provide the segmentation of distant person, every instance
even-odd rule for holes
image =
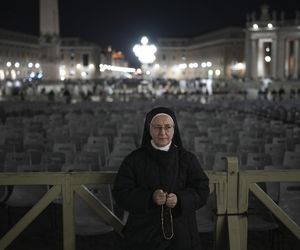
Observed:
[[[285,93],[285,89],[282,87],[280,87],[279,91],[278,89],[278,94],[279,100],[283,100]]]
[[[48,101],[53,102],[55,99],[55,94],[52,88],[48,93]]]
[[[187,150],[183,147],[175,114],[170,109],[163,107],[159,107],[150,111],[146,116],[141,147],[127,156],[122,163],[115,180],[113,192],[114,197],[118,206],[129,212],[128,220],[123,232],[125,236],[123,249],[130,250],[196,250],[201,249],[201,244],[199,240],[199,235],[197,230],[196,211],[205,204],[209,194],[208,178],[202,169],[195,155]]]

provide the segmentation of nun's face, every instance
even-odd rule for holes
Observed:
[[[159,115],[153,119],[150,125],[150,134],[156,146],[161,147],[168,145],[171,142],[174,135],[174,123],[172,119],[172,118],[167,115]]]

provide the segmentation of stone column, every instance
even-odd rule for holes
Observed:
[[[252,75],[252,61],[251,44],[250,35],[249,31],[246,31],[245,42],[245,59],[246,69],[245,76],[246,78],[250,78]]]
[[[40,47],[41,66],[43,73],[43,80],[56,80],[60,79],[59,74],[60,49],[59,25],[58,4],[58,0],[40,0],[40,37],[39,41]]]
[[[53,35],[58,36],[59,34],[59,23],[58,4],[58,0],[40,0],[40,34],[43,35],[47,34],[48,35]]]
[[[293,79],[298,79],[298,75],[299,61],[299,39],[295,39],[294,42],[294,66]]]
[[[284,73],[285,71],[284,76],[286,78],[287,78],[291,75],[289,74],[290,72],[289,58],[290,54],[290,40],[286,39],[285,44],[285,49],[284,62],[285,68]]]
[[[252,39],[251,42],[251,77],[255,79],[256,79],[258,75],[257,74],[257,69],[258,67],[257,62],[258,62],[257,55],[257,46],[258,40],[256,39]]]
[[[264,52],[264,41],[262,40],[258,40],[257,57],[257,77],[264,77],[265,75],[265,69]]]
[[[276,73],[276,78],[283,80],[285,78],[284,74],[285,70],[284,71],[285,65],[285,52],[284,50],[285,46],[285,42],[283,37],[279,36],[277,40],[277,57],[278,59],[276,65],[276,70],[275,75]]]
[[[272,78],[276,79],[277,77],[277,63],[278,65],[277,58],[277,39],[275,38],[276,39],[272,39],[271,50],[271,74]]]

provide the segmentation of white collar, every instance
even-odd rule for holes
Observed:
[[[153,140],[151,140],[151,143],[153,147],[154,148],[158,150],[164,151],[168,151],[170,147],[172,142],[171,142],[167,145],[162,147],[158,147],[157,144],[156,146]]]

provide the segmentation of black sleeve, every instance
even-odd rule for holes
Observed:
[[[134,167],[134,162],[127,157],[122,163],[116,177],[114,184],[113,191],[113,195],[116,202],[118,206],[127,211],[131,213],[138,214],[147,212],[151,207],[151,201],[153,190],[148,189],[144,187],[137,186],[137,174]]]
[[[207,199],[209,195],[209,180],[207,176],[202,169],[199,162],[196,157],[197,156],[192,155],[187,174],[187,179],[186,184],[184,188],[176,192],[178,197],[180,213],[188,213],[197,210],[206,204]]]

